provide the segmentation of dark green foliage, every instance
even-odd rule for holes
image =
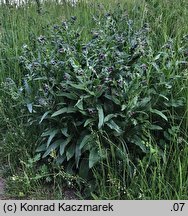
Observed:
[[[55,162],[64,166],[67,172],[74,173],[78,171],[80,175],[86,177],[90,169],[110,156],[111,152],[105,153],[111,146],[111,141],[116,146],[115,153],[117,160],[125,160],[128,155],[134,160],[142,157],[146,154],[158,153],[162,156],[164,150],[170,142],[169,133],[171,121],[178,122],[170,112],[171,108],[177,109],[183,105],[184,100],[179,97],[178,93],[172,98],[173,86],[184,76],[176,72],[181,68],[182,55],[174,51],[173,41],[162,47],[159,53],[153,53],[149,41],[149,27],[147,23],[139,30],[134,29],[133,21],[119,11],[117,13],[107,14],[99,20],[95,17],[96,27],[91,33],[90,40],[86,42],[82,40],[82,28],[75,28],[76,17],[72,18],[68,21],[51,27],[47,33],[38,37],[31,47],[23,45],[23,53],[20,57],[20,68],[25,75],[23,79],[23,91],[20,97],[30,114],[30,124],[38,125],[41,135],[41,143],[35,151],[41,152],[42,158],[52,157]],[[156,140],[157,148],[149,143],[151,137]]]

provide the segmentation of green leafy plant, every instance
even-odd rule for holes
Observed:
[[[177,75],[177,71],[181,68],[183,56],[174,51],[173,41],[165,44],[157,54],[151,49],[149,38],[149,27],[147,23],[140,29],[135,29],[133,22],[119,10],[118,13],[110,13],[99,19],[95,17],[96,27],[91,33],[90,38],[86,43],[82,38],[82,27],[75,28],[76,17],[50,28],[46,35],[41,35],[34,41],[32,46],[23,45],[23,53],[20,57],[20,67],[24,74],[23,81],[23,91],[21,97],[24,104],[30,115],[29,121],[31,125],[36,124],[41,132],[41,141],[36,151],[43,153],[41,158],[51,157],[55,162],[64,166],[66,171],[70,173],[79,172],[80,176],[87,177],[90,169],[113,153],[109,151],[108,156],[104,152],[111,147],[109,140],[116,145],[115,154],[119,160],[124,160],[127,154],[134,160],[142,157],[146,154],[153,152],[162,156],[163,152],[170,140],[171,121],[175,122],[180,120],[171,115],[170,109],[177,109],[184,104],[184,99],[179,97],[178,93],[172,97],[172,91],[175,84],[183,77],[183,73]],[[151,146],[149,140],[152,136],[158,143],[157,148]]]

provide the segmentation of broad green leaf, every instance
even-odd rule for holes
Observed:
[[[163,128],[157,125],[150,125],[150,128],[148,129],[153,130],[163,130]]]
[[[137,105],[137,107],[140,107],[138,108],[143,107],[144,107],[150,102],[151,98],[152,97],[146,97],[140,101]]]
[[[69,136],[68,132],[68,128],[66,127],[64,128],[62,128],[61,131],[62,134],[67,137]]]
[[[93,141],[94,142],[87,143],[90,145],[85,145],[82,149],[82,155],[85,151],[86,152],[90,151],[90,147],[91,147],[93,143],[93,145],[97,144]]]
[[[159,66],[154,62],[150,64],[155,68],[157,72],[160,72]]]
[[[104,122],[104,114],[103,109],[101,105],[99,105],[97,106],[98,114],[99,121],[98,124],[98,129],[99,129],[103,126]]]
[[[46,150],[46,144],[47,143],[43,144],[38,147],[37,146],[36,152],[41,152]]]
[[[126,109],[127,105],[123,104],[121,108],[121,111],[124,111]]]
[[[68,161],[74,156],[75,152],[75,145],[71,145],[67,148],[66,153],[67,161]]]
[[[39,153],[37,154],[36,154],[34,158],[31,160],[34,162],[36,162],[40,160],[41,158],[41,154]]]
[[[158,115],[167,121],[168,121],[168,119],[161,111],[154,109],[150,109],[151,112]]]
[[[61,102],[56,104],[59,106],[59,105],[62,106],[66,106],[66,103],[65,102]]]
[[[136,135],[131,138],[132,143],[133,143],[140,147],[141,150],[145,153],[147,153],[146,145],[145,144],[142,140],[141,138]]]
[[[88,119],[87,119],[84,124],[84,128],[85,127],[90,124],[90,123],[95,121],[95,119],[90,119],[92,118]]]
[[[57,96],[61,96],[66,97],[73,100],[77,100],[77,98],[78,98],[76,94],[72,93],[68,93],[64,92],[63,93],[57,94]]]
[[[114,114],[111,114],[107,115],[104,119],[104,123],[107,122],[114,117],[116,117],[118,116]]]
[[[43,155],[42,158],[44,158],[50,154],[53,150],[57,149],[62,141],[61,139],[59,140],[58,140],[53,143],[48,147],[46,151]]]
[[[50,134],[54,132],[53,131],[57,129],[53,128],[51,129],[50,129],[42,133],[41,137],[42,136],[43,137],[52,135]]]
[[[92,137],[90,136],[92,135],[85,134],[83,131],[83,133],[77,141],[76,146],[75,154],[76,166],[78,167],[81,155],[81,151],[84,146],[89,142],[89,139],[90,141]]]
[[[77,108],[70,106],[68,106],[67,109],[67,113],[75,113],[77,110]]]
[[[27,107],[30,113],[34,112],[33,111],[33,108],[32,103],[27,103]]]
[[[154,61],[159,60],[161,56],[162,52],[161,52],[156,56],[154,57]]]
[[[76,167],[78,168],[81,155],[81,151],[79,147],[79,143],[77,142],[75,151],[75,155]]]
[[[59,166],[60,165],[66,160],[66,156],[64,155],[63,156],[59,156],[56,158],[56,162]]]
[[[94,200],[100,200],[100,197],[95,194],[93,193],[95,192],[91,192],[91,195]]]
[[[89,90],[89,89],[86,88],[85,91],[91,95],[89,96],[95,96],[95,93],[94,92]]]
[[[168,104],[173,107],[179,107],[184,106],[184,100],[183,99],[177,100],[172,99]]]
[[[97,98],[101,97],[101,96],[106,90],[106,89],[103,85],[102,89],[98,90],[95,94],[96,99]]]
[[[33,79],[34,81],[43,80],[47,80],[49,79],[45,76],[43,77],[38,77]]]
[[[63,108],[55,112],[50,116],[53,117],[60,115],[64,113],[67,113],[67,107]]]
[[[74,160],[70,160],[67,164],[66,171],[67,173],[71,174],[75,173],[75,161]]]
[[[39,122],[40,125],[42,122],[45,118],[51,111],[48,111],[44,113]]]
[[[69,137],[61,142],[60,147],[60,155],[63,155],[65,150],[65,146],[66,147],[68,143],[71,143],[69,142],[73,139],[72,138],[70,135]]]
[[[83,98],[82,98],[80,99],[79,99],[75,105],[77,107],[81,110],[83,110]]]
[[[82,178],[86,179],[88,177],[89,167],[88,160],[84,158],[83,158],[80,163],[79,168],[79,176]]]
[[[166,95],[161,94],[158,95],[163,98],[168,101],[170,100],[165,96]]]
[[[108,126],[109,127],[113,130],[114,130],[118,133],[120,134],[124,132],[113,120],[108,121],[110,122],[106,122],[106,123]]]
[[[173,136],[166,131],[164,131],[164,135],[167,140],[172,141],[173,141],[174,134]]]
[[[76,84],[70,83],[70,85],[76,89],[81,90],[85,90],[86,88],[84,84]]]
[[[92,138],[92,136],[90,133],[89,135],[85,135],[81,142],[79,143],[79,147],[80,151]]]
[[[76,110],[85,116],[89,115],[88,114],[86,111],[82,110]]]
[[[98,153],[98,149],[94,147],[94,148],[91,149],[89,156],[89,168],[92,168],[100,159],[100,157]]]
[[[110,96],[112,95],[105,95],[106,98],[114,102],[115,104],[120,105],[122,103],[115,97]]]
[[[71,58],[70,61],[71,64],[74,69],[78,70],[80,67],[79,61],[78,61],[75,59]]]
[[[52,140],[58,132],[59,130],[56,129],[50,132],[52,133],[48,134],[50,135],[47,142],[47,148],[49,146]]]
[[[131,105],[131,107],[135,107],[137,105],[138,101],[138,96],[134,96],[136,97],[132,98]]]
[[[113,96],[112,99],[115,104],[120,105],[121,105],[121,103],[119,99],[118,100],[116,96]]]
[[[31,94],[31,89],[26,79],[24,79],[24,87],[28,96],[29,95]]]

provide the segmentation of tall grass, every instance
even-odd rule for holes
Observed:
[[[35,1],[18,7],[4,4],[0,5],[0,18],[1,22],[0,31],[0,83],[4,82],[6,78],[10,78],[21,84],[23,75],[20,70],[18,58],[21,54],[22,44],[30,44],[35,37],[44,33],[48,26],[54,25],[63,21],[72,16],[76,16],[78,20],[78,25],[82,27],[84,32],[83,36],[86,41],[89,39],[89,33],[95,24],[92,19],[92,16],[101,16],[116,8],[117,3],[120,3],[120,7],[124,10],[135,23],[138,28],[145,23],[149,24],[151,35],[152,48],[156,51],[170,39],[175,42],[177,50],[180,46],[180,41],[188,32],[188,4],[186,0],[154,0],[114,1],[105,0],[101,1],[81,1],[74,7],[67,3],[52,1],[46,1],[41,4],[40,14],[38,6]],[[172,93],[172,97],[176,94],[183,96],[186,100],[186,104],[181,111],[182,120],[179,124],[179,131],[173,137],[171,141],[172,148],[170,153],[167,151],[163,161],[156,155],[152,160],[150,156],[145,157],[143,161],[138,161],[136,168],[129,157],[123,162],[123,166],[126,171],[123,176],[119,176],[116,158],[114,156],[101,165],[102,172],[93,169],[97,192],[92,191],[91,196],[95,199],[188,199],[188,176],[187,172],[188,168],[188,97],[188,78],[178,83]],[[9,174],[15,174],[20,168],[20,173],[27,172],[27,169],[21,165],[21,161],[27,161],[35,155],[35,151],[40,133],[34,128],[29,132],[26,126],[28,121],[23,120],[19,104],[15,104],[12,98],[8,96],[1,85],[0,93],[0,163],[9,165],[10,170]],[[131,166],[135,172],[126,172]],[[15,195],[19,193],[14,187]],[[175,117],[180,113],[174,113]],[[152,144],[156,142],[151,139]]]

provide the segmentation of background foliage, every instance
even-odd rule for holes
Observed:
[[[33,188],[39,188],[42,183],[54,184],[54,192],[58,198],[63,196],[61,187],[78,189],[80,196],[97,199],[160,199],[185,198],[187,177],[185,170],[187,169],[187,66],[187,28],[178,29],[179,22],[185,26],[187,9],[186,2],[177,3],[171,11],[171,5],[166,1],[142,1],[136,4],[129,2],[117,6],[93,3],[80,2],[74,7],[68,3],[61,4],[46,2],[37,11],[39,5],[34,4],[24,5],[17,8],[1,5],[2,16],[1,51],[1,110],[1,161],[9,164],[9,174],[6,166],[6,175],[14,175],[10,180],[10,191],[20,196],[30,195]],[[182,20],[174,19],[181,13]]]

